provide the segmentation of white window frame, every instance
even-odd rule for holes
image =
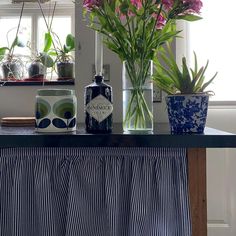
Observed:
[[[38,4],[36,3],[25,3],[23,14],[23,17],[31,17],[31,24],[32,28],[31,35],[31,46],[32,52],[37,50],[38,30],[37,31],[38,24],[38,20],[41,16],[42,18],[42,13]],[[75,34],[75,4],[73,3],[57,3],[55,12],[54,16],[70,16],[71,18],[71,32],[74,36]],[[0,11],[0,18],[2,17],[6,18],[7,17],[19,17],[20,12],[22,7],[22,4],[3,4],[5,5],[0,5],[1,6]],[[53,1],[52,3],[47,3],[41,4],[44,13],[46,17],[51,16],[54,5]]]
[[[32,23],[31,21],[32,27],[31,42],[33,43],[32,46],[32,50],[36,51],[37,33],[37,26],[38,28],[37,22],[39,17],[42,17],[41,11],[38,5],[38,4],[27,3],[25,6],[23,13],[23,16],[27,16],[31,17]],[[72,21],[71,27],[71,31],[73,35],[75,32],[75,25],[74,8],[74,4],[72,4],[66,3],[68,4],[57,3],[55,14],[55,16],[70,16]],[[0,17],[15,17],[19,16],[22,4],[9,4],[7,5],[1,5],[0,13]],[[53,2],[49,4],[42,4],[42,7],[45,15],[48,17],[52,11],[53,6]],[[49,8],[50,7],[51,7],[50,11]]]
[[[191,22],[189,23],[185,21],[178,21],[177,25],[177,29],[181,31],[180,35],[181,37],[180,38],[176,38],[176,60],[178,65],[181,65],[183,55],[184,56],[186,56],[187,60],[192,56],[190,55],[192,55],[190,51],[188,42],[191,40],[190,32],[189,28],[189,24],[191,24]],[[234,101],[209,101],[209,106],[213,108],[220,109],[225,109],[227,106],[227,109],[236,109],[236,100]]]

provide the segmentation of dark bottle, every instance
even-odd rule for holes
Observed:
[[[113,103],[113,99],[112,90],[111,86],[108,85],[103,82],[103,76],[97,75],[96,75],[94,79],[94,83],[91,84],[86,87],[85,88],[85,119],[86,131],[89,133],[110,133],[112,130],[112,121]]]

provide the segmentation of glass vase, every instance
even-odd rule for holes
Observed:
[[[153,130],[153,86],[152,82],[151,77],[153,73],[153,62],[149,60],[145,62],[140,60],[133,62],[127,60],[123,62],[122,78],[123,90],[123,129],[126,133],[130,131],[135,132],[143,131],[152,132]]]

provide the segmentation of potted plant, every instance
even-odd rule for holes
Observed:
[[[54,62],[52,58],[49,54],[49,50],[51,49],[52,41],[52,39],[50,33],[45,33],[44,46],[44,48],[42,52],[35,52],[37,53],[32,52],[31,62],[28,68],[28,73],[30,81],[31,80],[43,80],[45,77],[47,72],[47,68],[52,68],[54,64]],[[29,45],[27,46],[31,49]]]
[[[155,59],[155,63],[156,71],[153,77],[153,81],[157,86],[168,94],[166,100],[171,132],[176,134],[183,133],[203,133],[204,131],[207,116],[209,95],[213,93],[209,91],[205,91],[208,85],[213,81],[217,74],[217,73],[209,80],[205,83],[205,73],[207,69],[209,61],[207,61],[206,65],[198,69],[197,57],[194,52],[194,69],[188,68],[185,57],[182,58],[182,69],[179,69],[174,56],[169,45],[167,47],[168,54],[166,56],[165,50],[159,53],[160,57],[163,61],[164,65],[161,64],[158,59]]]
[[[58,76],[58,80],[69,80],[74,79],[74,63],[72,55],[70,53],[75,50],[75,38],[72,34],[68,34],[66,38],[66,41],[64,45],[62,45],[61,41],[57,34],[53,33],[53,34],[55,41],[57,44],[56,48],[54,49],[54,53],[52,52],[51,51],[50,55],[55,55],[56,57],[56,62],[55,60]]]
[[[12,80],[20,79],[22,78],[24,69],[24,65],[20,57],[16,56],[14,53],[15,48],[18,47],[23,47],[25,46],[23,42],[19,39],[19,34],[20,26],[24,8],[24,1],[22,4],[19,20],[16,29],[16,33],[13,42],[6,47],[1,47],[0,50],[0,62],[2,67],[3,75],[3,79],[5,80],[9,80],[14,79]],[[7,42],[9,42],[9,33],[14,29],[12,29],[7,32],[6,38],[7,36]]]
[[[24,47],[24,44],[20,41],[18,36],[16,36],[11,45],[6,47],[1,47],[0,50],[0,60],[3,74],[3,78],[4,80],[17,79],[21,79],[21,78],[23,74],[23,64],[21,59],[15,55],[14,56],[14,51],[15,47]]]

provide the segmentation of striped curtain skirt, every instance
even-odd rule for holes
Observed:
[[[0,236],[191,236],[191,228],[189,204],[186,149],[178,148],[107,148],[18,148],[0,149]]]

